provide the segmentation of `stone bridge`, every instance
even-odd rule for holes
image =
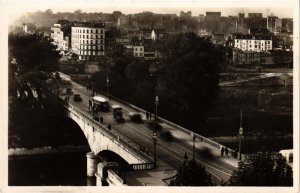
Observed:
[[[97,167],[98,163],[96,155],[102,151],[106,150],[111,151],[117,154],[125,160],[129,165],[131,170],[145,170],[154,168],[154,164],[152,158],[148,155],[141,151],[139,149],[136,145],[131,143],[123,137],[110,130],[103,125],[92,119],[91,115],[87,114],[71,104],[63,103],[67,110],[67,116],[76,122],[79,126],[83,132],[89,144],[90,148],[92,152],[87,154],[87,172],[88,176],[94,176],[97,171]]]

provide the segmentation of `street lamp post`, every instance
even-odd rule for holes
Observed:
[[[157,116],[157,110],[159,103],[159,98],[157,95],[155,98],[155,112],[154,125],[154,132],[156,132],[156,128]]]
[[[109,98],[109,83],[110,81],[108,75],[107,76],[106,82],[107,84],[107,94]]]
[[[154,153],[153,152],[154,160],[153,158],[154,162],[154,167],[156,167],[157,166],[156,161],[156,150],[157,138],[157,134],[155,130],[153,133],[153,139]]]
[[[93,97],[95,93],[94,90],[94,84],[92,80],[92,95]]]
[[[196,136],[193,132],[193,161],[195,161],[195,144]]]
[[[159,98],[157,95],[155,98],[155,113],[154,124],[153,137],[154,153],[154,167],[156,167],[156,152],[157,136],[156,129],[157,109],[159,102]]]
[[[239,134],[238,132],[239,140],[239,160],[241,160],[241,145],[243,144],[241,144],[243,132],[242,123],[242,108],[241,110],[240,123]]]

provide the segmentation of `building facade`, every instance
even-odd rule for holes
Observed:
[[[144,56],[144,46],[140,45],[137,45],[133,46],[133,55],[134,57],[143,58]]]
[[[248,35],[236,35],[234,43],[234,47],[243,51],[251,51],[258,52],[272,50],[272,38],[271,36],[255,35],[250,35],[246,34]]]
[[[104,56],[105,52],[105,28],[103,23],[99,22],[95,22],[89,23],[85,22],[81,22],[79,23],[75,23],[71,31],[71,38],[72,36],[71,42],[72,52],[78,55],[79,56],[79,60],[92,60],[96,59],[100,56]]]

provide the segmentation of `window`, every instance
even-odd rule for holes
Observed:
[[[143,48],[140,48],[140,51],[143,51]]]
[[[93,50],[97,49],[96,48],[96,46],[93,46]]]
[[[87,30],[87,33],[89,33],[89,30]]]
[[[93,29],[91,29],[91,33],[93,33]]]
[[[85,35],[83,35],[83,38],[85,38]]]
[[[83,40],[83,44],[85,44],[85,40]]]
[[[100,38],[103,39],[103,35],[102,34]]]
[[[135,48],[135,51],[138,51],[138,48]]]
[[[98,32],[97,28],[95,33],[99,33]]]
[[[144,54],[140,53],[139,56],[142,56]]]
[[[83,30],[83,33],[85,33],[85,30]]]
[[[89,35],[87,35],[87,38],[89,38]]]
[[[98,37],[98,35],[96,35],[96,40]]]

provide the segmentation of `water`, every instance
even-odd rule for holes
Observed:
[[[86,167],[86,152],[73,152],[71,153],[45,154],[34,155],[24,156],[13,156],[9,157],[9,174],[8,178],[9,182],[9,186],[60,186],[58,185],[67,186],[87,186]]]

